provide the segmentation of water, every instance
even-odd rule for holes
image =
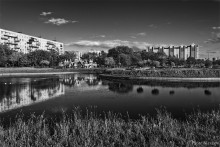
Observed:
[[[90,74],[72,74],[68,75],[61,75],[30,77],[17,77],[13,78],[9,77],[0,77],[0,114],[1,120],[6,120],[15,118],[17,114],[22,112],[24,116],[28,116],[33,113],[38,114],[43,114],[54,117],[63,113],[71,113],[74,107],[78,106],[81,108],[83,115],[87,111],[92,109],[94,111],[98,114],[102,114],[109,111],[119,113],[124,117],[128,116],[133,119],[138,119],[142,115],[146,115],[155,116],[156,112],[156,108],[166,107],[167,111],[171,113],[176,118],[180,119],[185,118],[185,114],[189,114],[198,109],[204,112],[219,108],[220,100],[220,82],[208,82],[204,83],[200,82],[174,82],[142,81],[105,80],[100,78],[96,75]]]

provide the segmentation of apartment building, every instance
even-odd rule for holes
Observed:
[[[176,46],[172,45],[168,46],[148,46],[147,50],[145,51],[151,52],[155,52],[153,53],[160,52],[164,52],[167,56],[176,57],[180,59],[186,60],[189,57],[195,57],[193,58],[197,59],[199,58],[198,54],[199,50],[199,46],[194,44],[190,45],[184,45]]]
[[[37,50],[45,50],[49,51],[50,50],[54,50],[58,52],[59,54],[63,54],[64,52],[64,44],[60,42],[49,40],[43,38],[27,35],[19,32],[15,32],[3,29],[0,28],[0,44],[5,44],[9,46],[12,49],[19,52],[26,53],[24,54]]]

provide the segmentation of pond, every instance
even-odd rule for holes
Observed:
[[[72,112],[73,108],[79,106],[84,115],[89,111],[94,111],[96,114],[101,115],[110,111],[112,112],[119,113],[124,117],[128,117],[132,119],[136,119],[140,118],[140,115],[148,115],[153,116],[157,113],[157,108],[165,107],[167,111],[171,113],[176,119],[183,119],[186,115],[198,110],[206,112],[219,107],[220,101],[220,82],[181,82],[135,81],[101,79],[98,75],[90,74],[67,74],[65,75],[41,76],[19,77],[0,77],[0,114],[1,120],[13,120],[19,112],[25,115],[23,116],[28,116],[33,113],[38,114],[43,114],[54,117],[63,113],[64,112],[68,114]]]

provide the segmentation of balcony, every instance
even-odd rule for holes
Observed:
[[[8,37],[2,36],[1,39],[4,40],[8,40]]]
[[[29,47],[34,48],[39,48],[39,46],[35,45],[29,45]]]
[[[22,41],[21,40],[17,38],[13,41],[18,42]]]
[[[10,34],[4,34],[4,36],[15,38],[17,37],[17,36]]]

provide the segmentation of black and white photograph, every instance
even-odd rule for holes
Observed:
[[[0,0],[0,147],[7,147],[215,147],[220,146],[220,0]]]

